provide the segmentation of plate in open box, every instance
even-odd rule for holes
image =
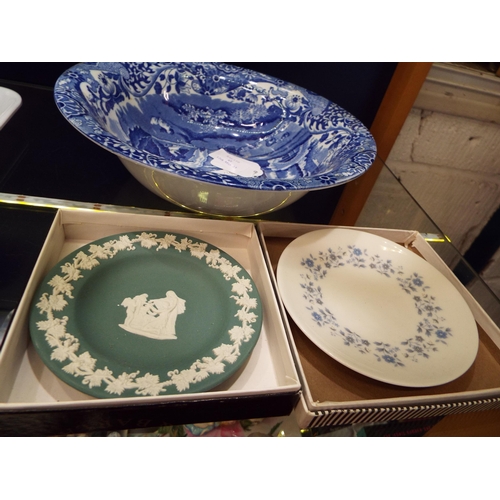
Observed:
[[[383,382],[409,387],[426,387],[444,384],[459,377],[470,368],[476,357],[478,348],[478,333],[474,318],[465,301],[454,286],[435,268],[413,252],[389,240],[361,231],[337,228],[309,232],[296,239],[285,249],[278,263],[277,279],[283,302],[291,317],[311,341],[337,361],[362,374]]]
[[[205,391],[215,387],[235,373],[249,356],[258,339],[262,323],[262,308],[257,288],[250,276],[235,260],[222,250],[203,241],[176,233],[154,232],[134,232],[110,236],[84,246],[64,258],[49,272],[36,292],[31,311],[30,330],[34,345],[45,364],[60,378],[75,388],[96,397],[153,396],[164,394]]]

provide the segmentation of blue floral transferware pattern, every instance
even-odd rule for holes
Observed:
[[[478,335],[474,317],[461,295],[445,277],[426,261],[409,250],[384,238],[361,231],[338,228],[311,231],[297,238],[286,248],[279,260],[277,271],[278,284],[284,304],[293,320],[310,340],[333,358],[360,373],[380,381],[408,387],[426,387],[446,383],[462,375],[473,364],[478,348]]]
[[[364,173],[375,160],[376,147],[372,136],[363,124],[341,107],[307,90],[263,74],[226,64],[208,63],[90,63],[76,65],[65,72],[57,81],[54,91],[56,104],[67,120],[87,137],[115,154],[162,171],[201,181],[235,187],[264,190],[311,190],[345,183]],[[210,154],[218,149],[258,164],[255,175],[243,176],[214,167]]]
[[[325,252],[320,251],[316,256],[311,255],[300,262],[307,271],[301,275],[304,298],[308,303],[307,309],[318,326],[328,328],[331,335],[340,336],[346,346],[351,346],[361,353],[374,355],[377,360],[389,363],[396,367],[403,367],[407,361],[418,362],[419,358],[427,358],[437,351],[440,345],[445,346],[452,335],[451,328],[446,326],[446,320],[441,314],[441,308],[436,303],[436,298],[431,295],[430,287],[425,285],[424,280],[418,273],[405,274],[402,266],[395,267],[391,259],[384,259],[377,255],[370,255],[369,251],[349,244],[346,248],[339,247],[335,252],[330,248]],[[402,341],[397,346],[380,340],[368,340],[346,326],[340,325],[335,316],[324,303],[320,282],[327,276],[328,271],[343,266],[350,266],[367,269],[380,274],[390,279],[396,279],[400,286],[411,298],[418,313],[422,318],[415,328],[415,335]]]

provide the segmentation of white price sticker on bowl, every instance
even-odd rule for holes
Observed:
[[[211,164],[219,168],[225,172],[244,177],[259,177],[263,172],[257,162],[250,161],[227,152],[223,149],[218,150],[213,152],[208,156],[212,157]]]

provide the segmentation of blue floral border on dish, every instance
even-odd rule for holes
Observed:
[[[442,346],[447,345],[447,339],[453,336],[451,329],[446,326],[446,320],[441,315],[442,308],[436,304],[436,299],[430,292],[422,277],[417,273],[405,274],[402,266],[395,266],[391,260],[381,258],[378,254],[370,255],[367,250],[350,244],[345,248],[340,247],[335,251],[330,248],[325,252],[321,251],[315,256],[311,255],[302,259],[301,264],[308,272],[301,274],[302,281],[300,285],[304,291],[303,298],[309,303],[306,307],[317,326],[321,328],[325,327],[331,335],[342,338],[344,345],[355,348],[362,354],[373,355],[380,362],[385,362],[398,367],[405,367],[405,361],[417,362],[421,358],[428,358]],[[421,319],[415,327],[415,335],[403,341],[398,346],[381,341],[369,341],[356,332],[344,325],[340,325],[333,312],[324,304],[322,290],[319,282],[325,278],[330,270],[345,266],[350,266],[367,269],[380,274],[390,279],[396,279],[404,292],[410,296]]]

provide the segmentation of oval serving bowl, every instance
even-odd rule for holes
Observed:
[[[214,215],[251,216],[282,208],[297,200],[310,191],[344,184],[362,175],[373,163],[376,153],[375,141],[365,126],[341,107],[314,93],[297,86],[257,72],[225,64],[209,63],[87,63],[74,66],[59,77],[54,90],[55,101],[63,116],[86,137],[116,155],[135,178],[158,196],[191,210]]]

